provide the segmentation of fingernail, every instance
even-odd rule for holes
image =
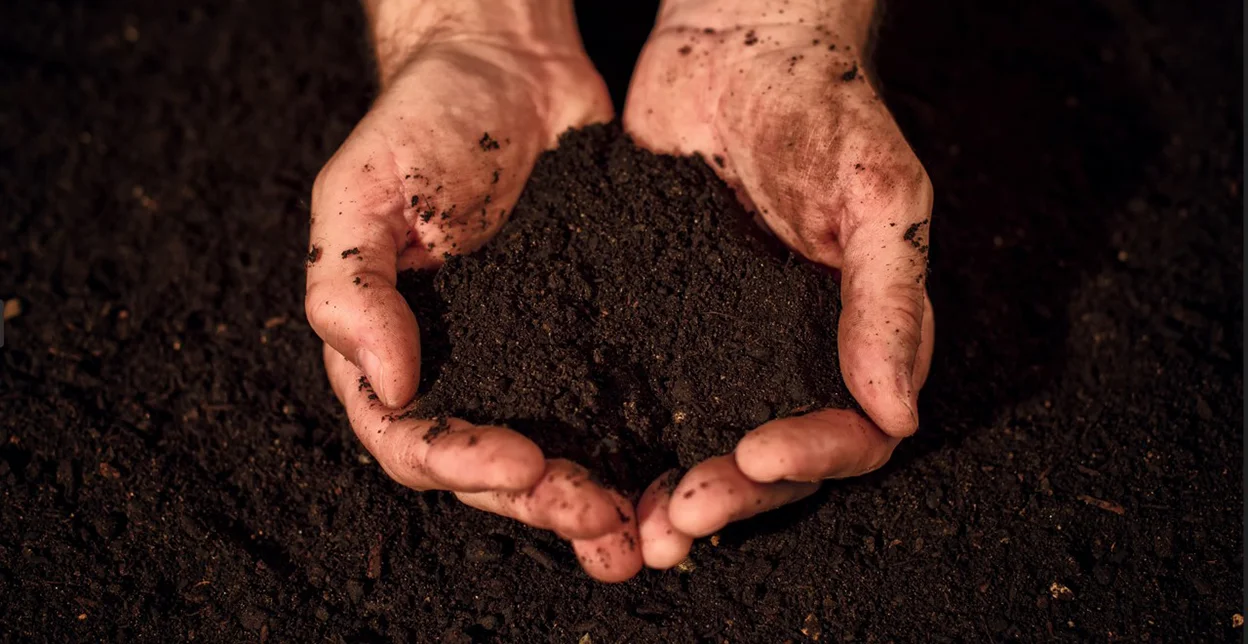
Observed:
[[[910,414],[912,426],[914,430],[917,430],[919,422],[916,407],[913,401],[907,398],[903,400],[904,404]]]
[[[357,364],[365,373],[374,392],[383,403],[388,405],[389,401],[385,393],[385,383],[380,359],[373,353],[367,349],[361,348],[357,354]]]

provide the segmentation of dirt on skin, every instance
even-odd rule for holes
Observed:
[[[360,10],[354,3],[204,1],[193,5],[146,0],[117,4],[54,1],[0,4],[0,150],[13,151],[0,165],[0,296],[12,299],[0,355],[0,641],[428,642],[1240,641],[1234,615],[1242,613],[1242,179],[1239,2],[887,3],[876,63],[887,100],[936,185],[930,286],[939,325],[935,361],[920,407],[922,427],[879,473],[826,486],[818,496],[695,543],[689,566],[609,587],[589,581],[557,537],[461,506],[449,494],[406,491],[388,480],[355,440],[324,379],[319,342],[303,320],[302,289],[311,180],[375,97]],[[654,11],[628,3],[585,3],[584,37],[618,98]],[[334,246],[319,261],[339,261]]]
[[[422,418],[456,416],[481,424],[505,424],[530,435],[550,458],[572,458],[616,489],[637,494],[669,466],[689,467],[711,456],[730,452],[745,432],[771,419],[818,408],[853,404],[840,377],[836,338],[840,293],[832,273],[792,254],[758,226],[702,159],[662,157],[636,147],[615,123],[566,133],[555,151],[542,156],[508,222],[493,241],[472,255],[452,257],[435,276],[408,274],[402,289],[416,312],[422,334],[422,392],[410,414]]]

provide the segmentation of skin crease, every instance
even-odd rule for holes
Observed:
[[[861,475],[885,464],[899,440],[917,430],[917,396],[929,369],[934,326],[924,286],[932,191],[926,175],[857,60],[868,35],[873,0],[667,0],[635,71],[623,122],[638,143],[660,153],[702,154],[771,231],[798,253],[841,271],[843,306],[838,349],[847,384],[870,418],[844,410],[824,410],[767,423],[746,436],[733,453],[710,459],[680,477],[670,471],[648,488],[636,504],[592,482],[583,468],[565,460],[547,459],[533,442],[506,427],[476,426],[460,419],[404,419],[402,411],[416,393],[420,370],[419,328],[395,284],[398,270],[439,266],[445,253],[469,252],[489,240],[503,224],[540,152],[554,146],[561,131],[613,117],[605,86],[582,49],[569,0],[365,0],[383,89],[376,102],[318,176],[313,189],[306,309],[311,326],[323,340],[327,376],[361,442],[393,480],[418,490],[451,490],[466,504],[567,537],[587,574],[601,581],[624,581],[643,567],[670,568],[685,558],[694,538],[711,534],[725,525],[810,495],[823,479]]]
[[[625,128],[640,144],[657,152],[702,155],[771,231],[798,253],[841,271],[843,307],[838,339],[841,364],[848,387],[869,417],[845,410],[823,410],[767,423],[746,435],[732,454],[713,458],[690,469],[676,486],[653,484],[639,504],[643,557],[649,567],[670,568],[687,555],[692,539],[712,534],[728,524],[810,495],[823,479],[861,475],[883,466],[900,440],[918,429],[917,396],[929,370],[934,333],[933,314],[925,290],[928,232],[933,199],[930,181],[880,98],[859,57],[866,44],[874,2],[861,0],[754,1],[668,0],[635,69],[624,115]]]

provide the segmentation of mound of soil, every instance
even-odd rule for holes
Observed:
[[[564,134],[557,149],[542,156],[508,222],[493,241],[471,255],[451,257],[433,279],[408,273],[404,289],[422,327],[422,394],[411,413],[422,417],[457,416],[479,423],[507,424],[531,436],[550,457],[568,457],[587,466],[609,485],[636,492],[677,461],[686,468],[710,456],[729,452],[745,432],[771,419],[817,407],[846,406],[850,400],[840,376],[836,337],[840,294],[832,274],[791,253],[755,223],[702,159],[659,156],[636,147],[617,124],[595,126]]]

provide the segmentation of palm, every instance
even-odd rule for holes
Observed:
[[[689,31],[668,30],[654,35],[635,72],[624,118],[630,132],[645,147],[677,154],[701,153],[782,240],[809,258],[839,268],[843,249],[839,235],[844,217],[862,213],[857,204],[908,181],[916,194],[923,192],[926,176],[858,62],[856,52],[830,48],[817,32],[803,27],[776,26],[768,32],[775,41],[796,40],[800,46],[743,45],[743,33],[698,35],[697,45],[690,45]]]
[[[558,70],[576,90],[575,98],[556,106],[533,97],[534,88],[553,74],[537,75],[513,61],[477,45],[467,54],[459,46],[425,54],[398,73],[376,104],[322,171],[322,183],[342,184],[341,195],[324,195],[324,200],[359,208],[361,199],[371,200],[364,207],[405,235],[398,264],[400,268],[424,268],[438,265],[445,255],[473,251],[496,233],[521,191],[539,151],[552,146],[563,129],[611,118],[609,98],[591,66]]]

